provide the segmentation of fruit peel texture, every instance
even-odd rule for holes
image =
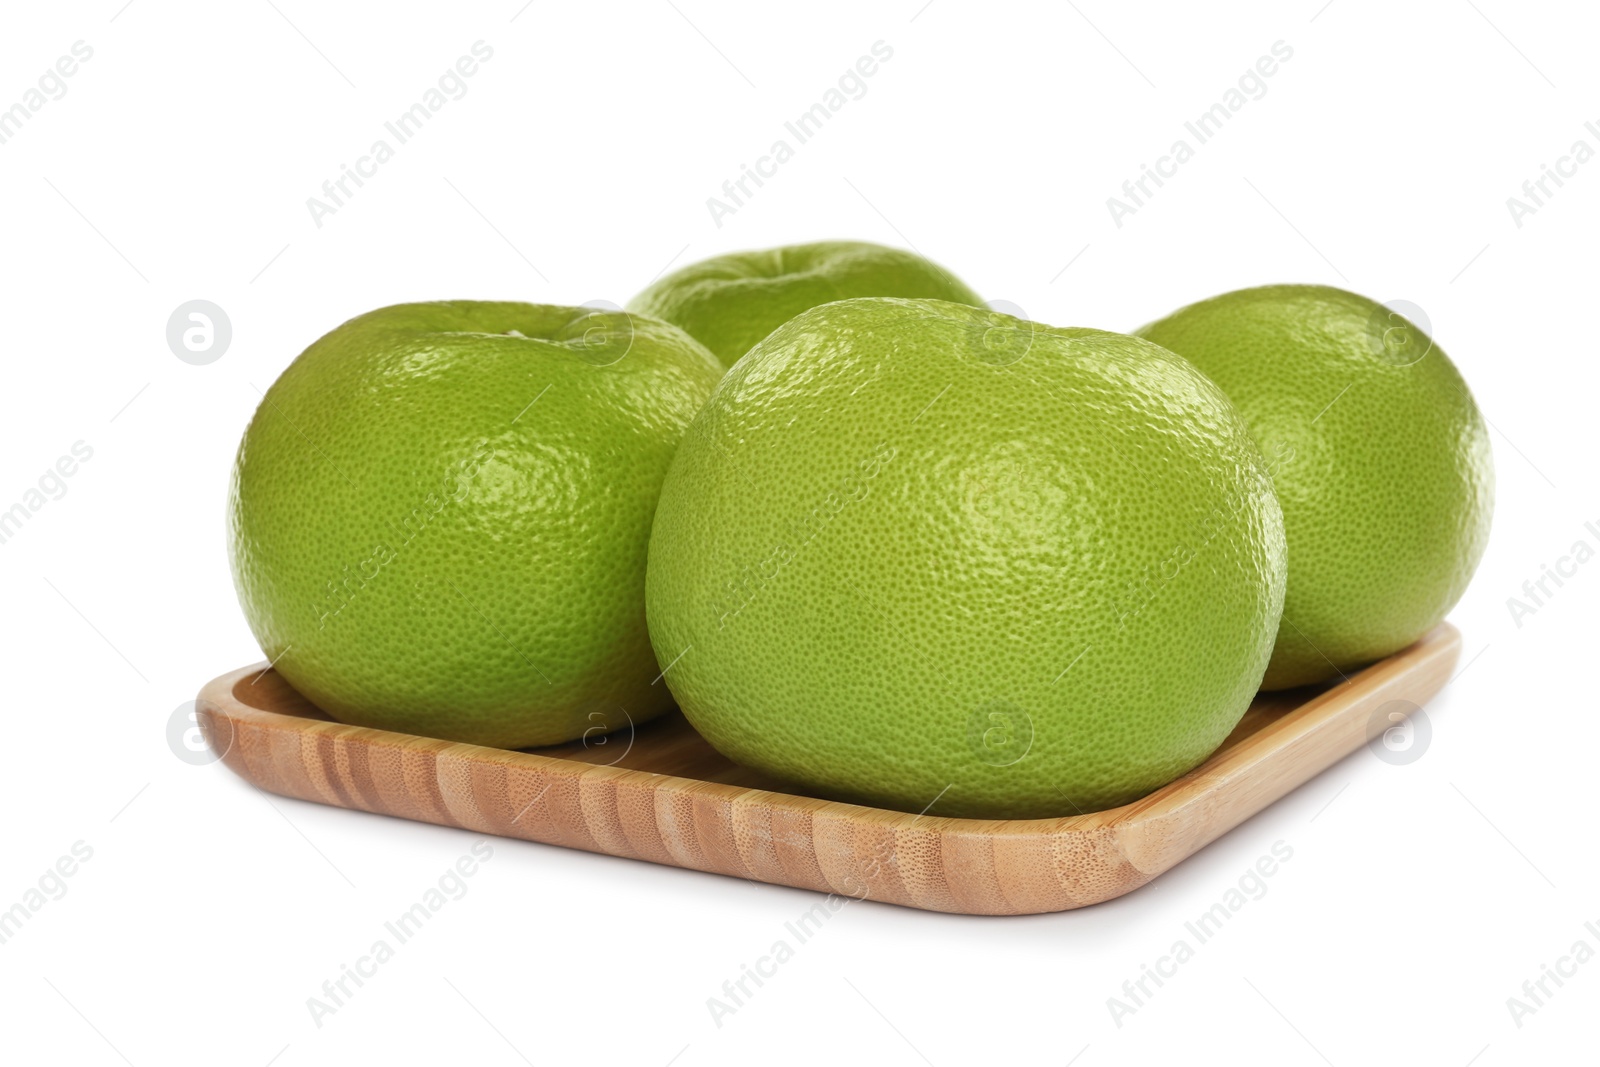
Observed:
[[[822,304],[858,297],[938,298],[982,307],[982,298],[942,267],[912,252],[864,242],[828,241],[717,256],[685,267],[652,284],[629,301],[628,309],[677,324],[708,347],[728,367],[770,332],[799,313]]]
[[[1195,767],[1223,741],[1249,705],[1267,662],[1281,610],[1286,562],[1281,516],[1262,457],[1222,392],[1182,358],[1139,338],[1093,330],[1058,329],[940,300],[857,299],[813,309],[784,324],[731,369],[690,427],[666,477],[651,539],[647,600],[651,637],[673,693],[695,727],[728,757],[829,797],[919,812],[993,819],[1067,816],[1129,802]]]
[[[1268,461],[1284,515],[1290,573],[1283,622],[1263,687],[1278,689],[1328,680],[1401,650],[1437,625],[1462,596],[1487,545],[1493,506],[1493,466],[1488,428],[1457,368],[1424,331],[1368,298],[1324,285],[1278,285],[1227,293],[1181,309],[1137,333],[1182,354],[1216,382],[1240,410]]]
[[[341,722],[510,748],[557,743],[644,721],[670,708],[647,637],[643,607],[647,539],[661,481],[683,431],[722,373],[713,356],[679,329],[641,316],[527,304],[456,301],[386,307],[345,323],[310,346],[269,389],[242,440],[233,469],[228,512],[232,567],[247,621],[269,659],[295,688]]]

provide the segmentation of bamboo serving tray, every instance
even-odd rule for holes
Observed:
[[[1136,802],[1114,809],[1062,818],[996,821],[923,816],[799,796],[719,755],[676,713],[600,743],[576,743],[533,751],[502,750],[334,723],[263,663],[231,672],[206,684],[197,698],[197,717],[210,745],[236,773],[264,790],[304,800],[720,874],[944,912],[1001,915],[1063,911],[1115,898],[1148,882],[1364,745],[1373,737],[1374,714],[1393,700],[1420,705],[1445,685],[1459,656],[1460,634],[1444,623],[1415,644],[1329,688],[1260,695],[1222,746],[1197,769]]]

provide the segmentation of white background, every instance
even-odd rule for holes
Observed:
[[[0,909],[18,901],[79,840],[94,854],[0,952],[0,1053],[7,1061],[130,1064],[537,1063],[1162,1063],[1201,1055],[1286,1064],[1593,1062],[1600,961],[1587,964],[1519,1027],[1505,1003],[1600,921],[1593,823],[1597,727],[1592,679],[1600,562],[1591,562],[1520,621],[1506,603],[1581,538],[1597,549],[1594,299],[1600,160],[1585,165],[1518,227],[1506,201],[1600,122],[1592,10],[1501,1],[1188,4],[806,3],[785,10],[708,0],[350,5],[102,0],[12,7],[0,38],[0,107],[12,105],[79,39],[94,55],[0,151],[0,300],[6,312],[0,402],[0,510],[16,502],[80,439],[94,455],[0,552],[6,709]],[[1052,324],[1130,329],[1204,295],[1279,280],[1329,283],[1421,306],[1493,423],[1498,497],[1489,552],[1453,620],[1465,633],[1464,674],[1431,703],[1432,745],[1407,767],[1358,753],[1141,891],[1080,912],[1012,919],[954,917],[852,903],[719,1028],[705,1006],[816,900],[806,892],[507,840],[447,908],[320,1028],[305,1004],[479,839],[467,833],[263,796],[219,764],[192,767],[168,748],[168,719],[209,677],[260,658],[228,579],[223,522],[226,477],[238,438],[263,390],[306,344],[351,315],[395,301],[461,297],[620,304],[667,267],[726,250],[837,237],[911,246],[949,266],[981,292]],[[320,229],[305,205],[479,39],[495,51],[456,99]],[[1120,228],[1105,204],[1280,39],[1294,51],[1256,98]],[[894,55],[795,158],[719,228],[705,204],[881,39]],[[1119,1028],[1106,1004],[1280,840],[1294,855],[1214,940]],[[180,363],[164,340],[169,313],[196,297],[226,309],[234,340],[215,364]]]

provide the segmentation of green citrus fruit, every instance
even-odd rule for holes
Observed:
[[[728,372],[689,429],[666,477],[652,535],[646,595],[651,637],[671,689],[694,726],[728,757],[827,795],[906,810],[975,817],[1046,817],[1124,804],[1196,766],[1228,735],[1254,696],[1276,632],[1285,577],[1281,517],[1262,458],[1226,397],[1182,358],[1138,338],[1093,330],[1056,328],[939,300],[853,299],[805,311],[766,338]]]
[[[804,310],[826,303],[857,297],[934,298],[981,306],[981,298],[942,267],[916,254],[866,242],[831,241],[722,255],[691,264],[655,282],[630,300],[628,309],[676,324],[707,346],[728,367],[770,332]]]
[[[555,743],[644,720],[670,707],[646,634],[643,597],[648,535],[661,482],[681,435],[722,371],[708,351],[675,327],[645,318],[576,308],[462,301],[398,305],[354,318],[308,347],[269,389],[243,437],[233,471],[229,515],[233,573],[247,620],[266,654],[296,689],[342,722],[509,748]]]
[[[1394,311],[1358,295],[1324,286],[1282,285],[1232,292],[1188,306],[1138,332],[1189,359],[1218,384],[1239,409],[1267,459],[1284,515],[1290,575],[1281,630],[1264,682],[1266,689],[1318,682],[1401,649],[1439,623],[1464,591],[1487,543],[1494,485],[1489,437],[1479,410],[1455,366],[1423,330]]]

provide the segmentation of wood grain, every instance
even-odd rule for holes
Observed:
[[[1134,803],[1105,811],[1054,819],[993,821],[922,816],[809,798],[720,757],[678,714],[604,739],[527,752],[492,749],[334,723],[262,663],[225,674],[203,687],[197,701],[200,724],[211,745],[235,772],[265,790],[310,801],[687,868],[938,911],[998,915],[1061,911],[1112,899],[1146,883],[1368,742],[1373,712],[1393,699],[1422,704],[1445,684],[1459,656],[1460,635],[1445,623],[1414,645],[1330,688],[1261,695],[1219,750],[1196,770]]]

